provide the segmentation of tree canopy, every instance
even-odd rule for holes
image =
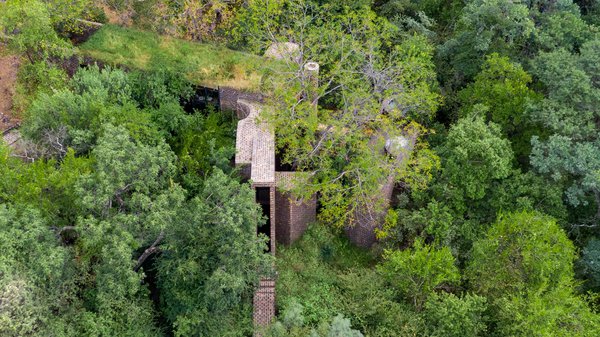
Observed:
[[[599,336],[600,330],[600,4],[598,0],[524,1],[498,0],[359,0],[227,0],[178,1],[152,0],[0,0],[0,125],[13,128],[0,143],[0,336],[330,336],[494,336]],[[238,115],[207,94],[211,89],[254,101],[261,111],[257,121],[274,133],[277,171],[302,173],[303,180],[288,190],[278,186],[277,200],[292,195],[289,207],[259,205],[256,187],[234,164]],[[281,231],[281,213],[298,216],[315,197],[318,216],[295,243],[277,246],[275,255],[267,251],[272,240],[259,233],[267,224]],[[254,326],[254,293],[264,277],[275,280],[275,316],[268,326]],[[370,247],[355,247],[354,230],[364,230],[374,242]]]

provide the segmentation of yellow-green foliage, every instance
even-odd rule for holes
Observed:
[[[144,70],[151,70],[167,68],[183,73],[191,82],[212,87],[225,86],[254,91],[258,90],[261,78],[261,73],[266,70],[267,66],[263,58],[253,55],[231,50],[215,44],[201,43],[196,43],[159,35],[152,33],[111,25],[105,25],[80,47],[83,54],[108,64]]]

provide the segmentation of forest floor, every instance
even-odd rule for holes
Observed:
[[[12,107],[13,109],[13,97],[15,93],[15,85],[17,80],[17,76],[19,64],[19,57],[12,55],[2,55],[2,51],[0,48],[0,131],[3,132],[18,124],[19,122],[19,118],[13,114]]]

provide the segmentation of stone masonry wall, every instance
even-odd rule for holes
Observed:
[[[239,99],[256,102],[263,102],[263,95],[259,93],[248,92],[229,87],[219,87],[219,95],[220,105],[221,109],[226,110],[233,110],[239,113],[237,103]],[[245,116],[241,118],[238,114],[239,119],[245,118]]]
[[[316,210],[317,204],[316,195],[311,198],[312,199],[300,201],[294,198],[288,198],[290,211],[290,218],[289,241],[290,244],[299,239],[304,233],[310,223],[314,223],[316,220]]]
[[[317,201],[314,195],[310,200],[300,201],[291,196],[287,193],[277,191],[276,195],[277,211],[277,219],[276,230],[278,243],[289,245],[299,239],[307,229],[309,224],[316,221],[316,213]]]
[[[271,224],[270,231],[270,249],[272,254],[275,255],[276,251],[276,220],[277,222],[276,210],[277,206],[276,201],[276,190],[275,186],[271,186],[270,189],[270,216],[269,214]]]
[[[290,239],[290,209],[287,194],[277,190],[276,193],[276,216],[277,220],[276,225],[276,236],[277,242],[287,245],[291,244]]]
[[[253,315],[254,327],[265,327],[272,323],[275,316],[275,280],[271,279],[261,279],[258,290],[254,293],[253,304],[254,310]],[[260,336],[260,333],[255,333],[255,336]]]

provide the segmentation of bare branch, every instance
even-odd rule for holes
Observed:
[[[137,272],[149,256],[161,250],[157,246],[161,243],[164,238],[165,235],[163,230],[162,229],[159,235],[152,245],[144,251],[144,252],[138,259],[136,266],[134,267],[134,271]]]

